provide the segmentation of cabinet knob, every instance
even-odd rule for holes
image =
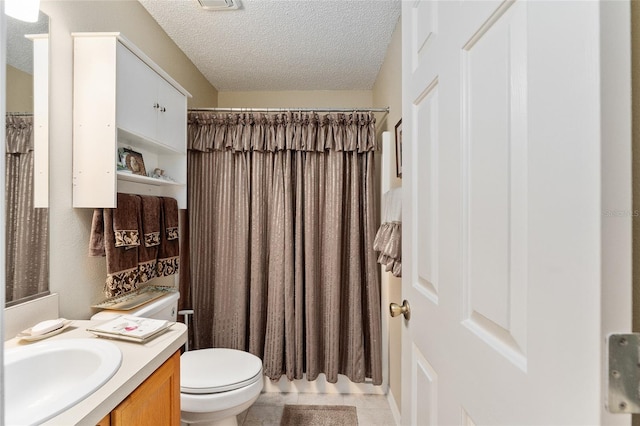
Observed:
[[[161,107],[160,111],[162,112],[166,112],[166,108],[165,107]]]
[[[153,108],[156,109],[160,107],[161,106],[157,103],[154,103]]]

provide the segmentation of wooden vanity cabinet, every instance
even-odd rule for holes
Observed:
[[[99,426],[178,426],[180,422],[180,352],[177,351],[143,383],[137,388],[108,415],[97,425]]]

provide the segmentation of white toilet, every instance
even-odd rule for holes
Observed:
[[[232,349],[214,348],[184,352],[181,358],[180,383],[181,387],[181,421],[187,424],[226,426],[237,426],[236,416],[251,406],[257,399],[263,388],[262,360],[249,353]],[[92,319],[108,319],[116,315],[122,314],[176,321],[178,292],[167,295],[134,309],[127,311],[102,311],[93,316]]]

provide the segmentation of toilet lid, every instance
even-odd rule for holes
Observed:
[[[221,348],[214,348],[190,351],[183,353],[181,357],[180,372],[181,392],[195,394],[215,393],[229,391],[247,386],[261,379],[262,373],[262,363],[261,359],[247,352],[237,350]]]

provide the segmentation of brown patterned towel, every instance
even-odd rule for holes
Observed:
[[[167,197],[162,197],[163,202],[164,204],[163,208],[164,214],[164,225],[166,233],[167,240],[177,240],[179,237],[178,230],[179,226],[178,207],[177,200]]]
[[[178,234],[178,208],[176,199],[165,197],[161,197],[161,227],[164,231],[161,236],[161,242],[159,247],[157,267],[157,273],[158,277],[172,275],[178,273],[179,267],[179,254],[180,254]]]
[[[140,196],[141,202],[140,222],[144,239],[144,244],[140,244],[138,251],[138,278],[140,283],[145,283],[153,278],[157,277],[157,260],[160,243],[161,225],[161,203],[160,198],[153,196]]]
[[[115,235],[115,247],[131,247],[140,245],[140,229],[139,222],[140,198],[138,195],[117,193],[117,208],[113,210],[113,224],[112,228]]]
[[[105,232],[104,237],[107,266],[107,279],[105,285],[105,292],[108,297],[116,296],[122,293],[136,289],[139,281],[138,263],[139,247],[134,245],[128,246],[117,246],[118,237],[116,232]],[[114,217],[118,215],[118,211],[121,207],[125,207],[128,213],[133,215],[136,219],[136,230],[138,229],[137,224],[141,209],[141,200],[139,196],[128,196],[122,205],[120,195],[118,193],[119,207],[116,209],[103,209],[104,229],[109,230],[117,227]],[[127,223],[131,224],[134,222],[130,221]]]
[[[90,239],[89,248],[89,256],[105,256],[104,226],[103,217],[103,209],[94,209],[91,227]]]
[[[140,196],[142,203],[142,219],[141,219],[144,244],[147,247],[159,246],[160,242],[160,236],[161,226],[160,222],[161,212],[160,210],[161,202],[159,197],[151,196]]]

